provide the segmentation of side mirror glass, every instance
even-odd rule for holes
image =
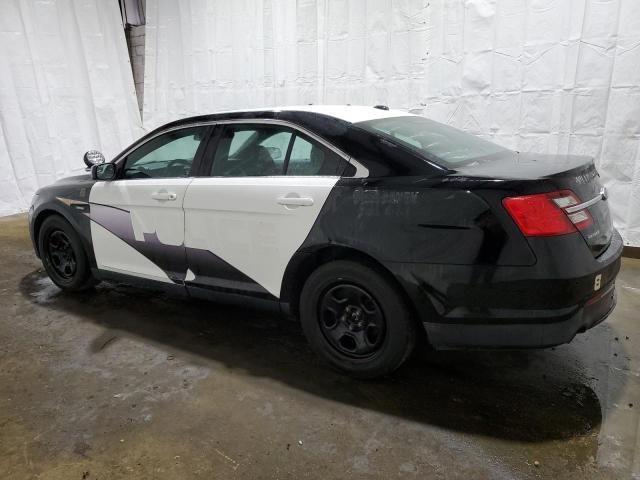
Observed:
[[[94,150],[88,150],[84,155],[83,159],[85,164],[89,167],[96,165],[103,164],[106,162],[104,155],[100,151]]]
[[[96,180],[105,181],[110,181],[115,179],[116,175],[116,169],[115,164],[111,163],[105,163],[101,164],[92,166],[91,173],[92,179]]]

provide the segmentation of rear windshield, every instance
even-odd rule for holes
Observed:
[[[491,142],[438,122],[419,116],[400,116],[357,123],[356,126],[414,151],[426,158],[447,167],[460,166],[483,157],[512,152],[511,151]]]

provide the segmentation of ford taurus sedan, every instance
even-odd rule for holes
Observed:
[[[344,106],[306,106],[222,113],[188,118],[164,125],[132,144],[107,164],[100,152],[88,151],[84,158],[92,173],[65,179],[38,191],[30,210],[30,230],[35,249],[52,281],[65,291],[86,290],[102,279],[164,287],[192,297],[233,300],[274,307],[298,318],[313,349],[333,365],[355,377],[374,377],[391,373],[409,356],[417,340],[424,337],[434,348],[528,348],[562,344],[605,319],[615,306],[614,280],[619,270],[622,242],[611,222],[606,192],[590,157],[528,154],[510,150],[424,117],[378,107]]]

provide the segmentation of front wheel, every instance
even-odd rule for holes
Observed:
[[[309,343],[316,352],[340,370],[352,376],[360,378],[372,378],[382,376],[392,372],[402,364],[413,350],[416,339],[415,323],[401,295],[396,288],[374,269],[355,262],[340,260],[322,266],[312,273],[304,285],[300,299],[300,314],[302,326]]]
[[[46,272],[55,284],[63,290],[72,291],[81,291],[91,287],[96,283],[92,276],[86,253],[78,234],[66,220],[56,214],[45,219],[40,229],[38,241],[40,255]]]

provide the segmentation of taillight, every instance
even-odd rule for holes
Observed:
[[[580,204],[580,200],[570,189],[557,192],[552,192],[553,201],[561,208],[564,209],[568,217],[578,230],[583,230],[593,225],[593,220],[587,208],[579,209],[573,212],[570,207]]]
[[[582,230],[591,226],[593,221],[588,211],[583,209],[568,214],[565,209],[579,204],[580,200],[572,191],[567,190],[506,198],[501,202],[525,236],[551,236],[562,235],[575,232],[577,229]]]

